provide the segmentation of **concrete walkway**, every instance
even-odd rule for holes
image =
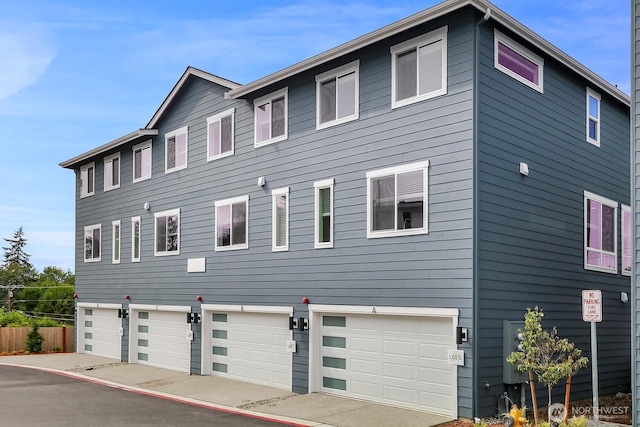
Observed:
[[[55,354],[0,357],[0,364],[38,368],[105,384],[114,387],[237,413],[244,413],[261,418],[288,423],[295,426],[340,427],[367,427],[412,426],[429,427],[451,420],[443,416],[317,393],[303,395],[268,387],[211,376],[188,375],[184,373],[138,364],[121,363],[115,360],[86,354],[67,353]]]

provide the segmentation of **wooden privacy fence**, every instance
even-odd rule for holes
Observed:
[[[39,332],[43,335],[44,339],[42,347],[42,352],[51,352],[55,351],[70,352],[74,352],[74,327],[40,327]],[[31,328],[29,327],[0,327],[0,354],[16,352],[23,352],[27,350],[26,343],[26,338]]]

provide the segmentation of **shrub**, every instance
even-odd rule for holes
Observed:
[[[44,341],[44,336],[38,331],[39,327],[37,322],[33,322],[32,328],[27,335],[25,342],[28,352],[42,352],[42,345]]]

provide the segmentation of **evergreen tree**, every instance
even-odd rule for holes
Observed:
[[[24,236],[24,232],[21,226],[13,235],[13,238],[2,238],[9,243],[9,247],[3,247],[4,251],[4,258],[5,258],[3,266],[8,267],[12,265],[16,265],[20,267],[25,267],[30,270],[34,268],[29,261],[30,255],[25,252],[25,248],[27,240]]]

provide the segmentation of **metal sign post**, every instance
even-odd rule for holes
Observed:
[[[597,342],[596,323],[602,321],[602,296],[600,290],[582,290],[582,298],[583,320],[591,323],[591,341],[592,363],[592,377],[593,399],[593,413],[594,427],[599,427],[599,413],[598,390],[598,376],[597,353]]]

